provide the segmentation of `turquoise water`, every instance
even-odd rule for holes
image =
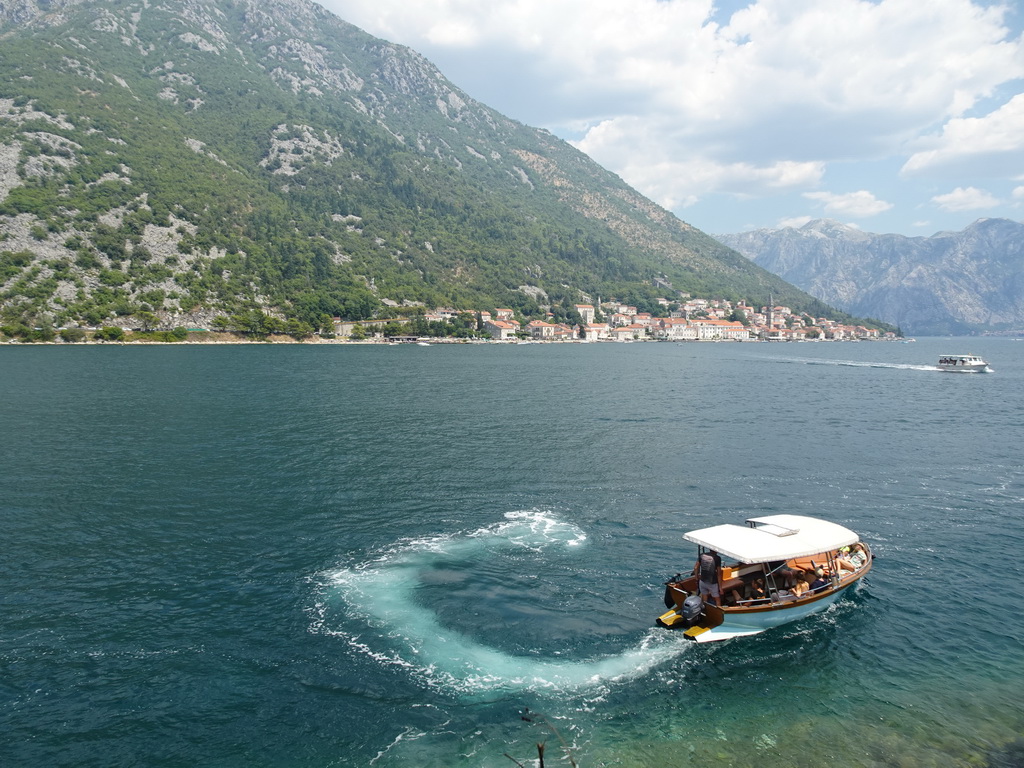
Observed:
[[[0,349],[0,513],[4,522],[0,643],[0,756],[13,765],[504,766],[531,762],[545,737],[550,765],[565,741],[580,766],[1008,766],[1022,763],[1024,632],[1021,604],[1024,480],[1024,344],[998,339],[922,340],[912,344],[631,344],[468,346],[6,347]],[[688,529],[777,511],[818,515],[858,530],[879,556],[859,593],[818,616],[751,638],[699,646],[655,627],[665,578],[692,563],[694,551],[679,538]],[[932,369],[939,354],[964,352],[986,356],[996,374],[957,376]]]

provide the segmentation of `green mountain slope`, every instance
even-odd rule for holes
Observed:
[[[357,320],[379,315],[384,303],[442,305],[466,309],[511,306],[528,318],[549,307],[560,315],[574,303],[601,295],[641,303],[677,291],[764,303],[771,291],[778,301],[819,316],[837,313],[650,202],[585,156],[548,133],[523,126],[466,97],[420,55],[365,34],[306,0],[169,0],[0,3],[0,321],[5,324],[102,324],[117,316],[156,317],[162,325],[206,323],[219,314],[256,310],[318,328],[334,315]]]

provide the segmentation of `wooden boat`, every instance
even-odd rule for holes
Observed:
[[[944,355],[939,358],[938,364],[938,368],[944,371],[968,373],[979,372],[986,373],[993,372],[984,359],[976,355]]]
[[[856,533],[840,525],[805,516],[782,514],[747,519],[746,526],[728,524],[690,531],[683,538],[698,545],[698,561],[703,553],[717,553],[722,561],[719,576],[722,604],[705,601],[699,593],[697,576],[677,576],[666,583],[665,602],[670,609],[656,620],[663,627],[683,630],[686,636],[698,642],[708,642],[755,634],[776,626],[797,620],[828,607],[859,582],[872,569],[873,555]],[[818,585],[798,595],[789,585],[800,577],[807,584],[807,574],[812,574]],[[760,578],[764,589],[764,597],[757,597],[752,586]]]

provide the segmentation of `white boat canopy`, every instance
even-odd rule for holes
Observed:
[[[851,545],[859,541],[859,535],[838,524],[798,515],[783,514],[747,519],[748,527],[732,524],[727,524],[691,531],[684,535],[684,539],[707,548],[715,550],[724,557],[733,558],[742,563],[763,563],[809,556]]]

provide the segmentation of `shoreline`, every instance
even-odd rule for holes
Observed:
[[[603,344],[615,345],[636,343],[705,344],[727,343],[746,344],[857,343],[861,341],[880,342],[891,341],[886,339],[835,339],[801,340],[723,339],[689,340],[638,339],[628,340],[544,340],[450,339],[426,337],[412,341],[392,341],[381,339],[364,340],[315,338],[299,340],[289,337],[271,337],[260,339],[248,339],[235,337],[229,333],[225,333],[233,338],[215,339],[185,339],[178,341],[168,341],[144,339],[113,341],[107,340],[87,340],[70,342],[57,339],[49,341],[29,341],[17,339],[5,339],[0,342],[0,347],[25,346],[75,347],[80,346],[133,346],[258,345],[312,345],[377,346],[433,346],[437,345],[454,346],[492,345],[505,346],[536,345],[553,346]]]

